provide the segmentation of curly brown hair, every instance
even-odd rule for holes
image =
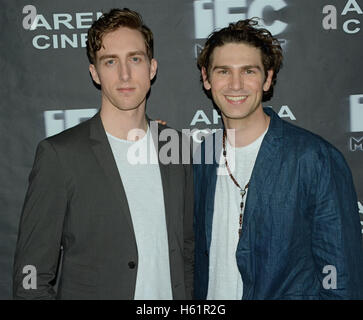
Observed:
[[[140,31],[145,41],[145,43],[149,60],[153,59],[153,35],[151,31],[143,22],[141,15],[134,11],[127,8],[121,9],[111,9],[108,13],[104,13],[98,20],[94,21],[88,32],[88,39],[86,43],[87,52],[87,56],[91,64],[96,64],[96,53],[101,49],[103,36],[107,33],[114,31],[120,27],[126,27]]]
[[[270,100],[273,95],[273,91],[277,78],[277,74],[281,68],[283,59],[282,50],[278,40],[272,36],[268,30],[263,28],[256,28],[259,22],[255,20],[256,18],[241,20],[234,23],[230,23],[228,27],[223,28],[210,34],[203,49],[199,55],[197,62],[200,70],[204,67],[209,78],[210,68],[214,49],[229,43],[245,43],[257,48],[260,49],[265,75],[266,78],[268,70],[273,70],[273,75],[271,85],[269,90],[263,93],[262,101],[264,102]]]

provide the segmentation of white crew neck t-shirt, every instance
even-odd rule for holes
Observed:
[[[106,133],[110,144],[125,191],[130,211],[137,244],[138,254],[138,261],[136,285],[134,299],[137,300],[144,299],[167,300],[172,299],[172,297],[168,243],[163,190],[159,166],[157,160],[157,154],[149,127],[147,132],[141,139],[136,142],[118,139],[118,138]],[[130,159],[130,154],[135,155],[137,159],[141,159],[141,163],[133,164],[129,161],[132,157]],[[148,161],[139,155],[149,155]],[[133,150],[128,156],[127,155],[129,150]],[[150,156],[153,157],[154,161],[150,161]]]
[[[212,228],[212,233],[209,260],[209,279],[207,300],[241,300],[243,293],[243,284],[240,272],[239,272],[236,259],[236,251],[239,239],[238,229],[239,229],[240,206],[241,200],[240,190],[234,183],[229,175],[218,175],[217,177]],[[227,160],[231,168],[232,174],[240,186],[244,189],[250,179],[260,146],[267,130],[252,143],[246,146],[238,148],[234,148],[228,143],[226,143],[227,155]],[[224,157],[222,152],[219,164],[224,165]],[[245,205],[248,194],[248,188],[243,200]],[[234,166],[231,157],[235,154]]]

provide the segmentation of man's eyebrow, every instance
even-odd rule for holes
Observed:
[[[132,51],[127,54],[127,56],[131,56],[140,55],[147,57],[147,55],[144,51],[138,50],[134,51]]]
[[[225,65],[221,66],[216,65],[216,66],[213,67],[212,70],[213,71],[217,69],[229,69],[230,67]]]
[[[99,57],[99,59],[100,61],[111,58],[117,58],[117,56],[113,54],[105,54],[107,55],[103,55]]]
[[[253,68],[257,69],[261,71],[262,70],[260,66],[258,65],[245,65],[240,67],[243,69],[253,69]],[[212,70],[213,71],[217,69],[230,69],[234,67],[227,65],[221,65],[219,66],[217,65],[213,67]]]
[[[143,55],[143,56],[147,57],[147,55],[144,51],[140,50],[135,50],[137,51],[132,51],[128,53],[127,52],[127,56]],[[111,58],[118,58],[118,56],[114,54],[103,54],[105,55],[101,55],[99,58],[100,61]]]
[[[261,71],[262,71],[261,67],[258,65],[247,65],[242,67],[244,68],[242,69],[257,69]]]

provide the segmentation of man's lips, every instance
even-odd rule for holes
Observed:
[[[117,88],[117,91],[123,93],[130,93],[134,91],[135,89],[136,88],[129,87],[125,87],[123,88]]]
[[[228,100],[226,101],[232,104],[241,104],[245,102],[247,100],[248,96],[246,95],[237,95],[239,96],[233,95],[225,95],[225,99]]]

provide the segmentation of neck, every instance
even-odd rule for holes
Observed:
[[[120,110],[113,106],[110,108],[102,106],[100,113],[101,119],[106,132],[120,139],[134,141],[141,138],[147,130],[148,125],[145,114],[145,106],[141,106],[135,109],[131,110]],[[143,130],[140,135],[140,131],[136,132],[136,137],[135,134],[130,134],[132,130],[137,130],[135,129]]]
[[[225,117],[222,113],[224,125],[227,130],[227,137],[230,144],[234,147],[243,147],[248,145],[254,141],[263,134],[268,127],[270,122],[270,117],[263,111],[262,107],[260,107],[246,118],[240,119],[233,119]],[[234,140],[231,133],[228,133],[229,128],[234,130]]]

